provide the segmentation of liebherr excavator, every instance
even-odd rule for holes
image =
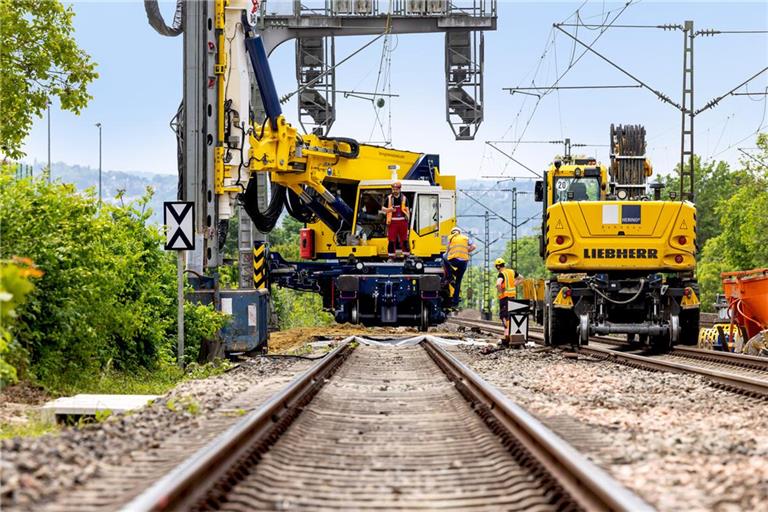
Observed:
[[[646,154],[645,128],[635,125],[615,127],[611,125],[611,163],[608,169],[592,158],[565,157],[554,161],[535,187],[535,200],[543,202],[543,217],[540,252],[552,277],[547,281],[544,296],[544,318],[545,340],[547,344],[587,344],[591,335],[621,334],[632,340],[642,341],[660,350],[666,350],[674,344],[696,344],[699,323],[698,286],[694,276],[696,245],[696,207],[688,201],[661,200],[661,183],[650,183],[651,198],[646,181],[653,171]]]

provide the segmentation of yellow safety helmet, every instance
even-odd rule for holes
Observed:
[[[500,266],[505,265],[505,260],[502,258],[497,258],[495,261],[495,266]]]

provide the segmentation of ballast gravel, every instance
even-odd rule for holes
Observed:
[[[137,412],[110,417],[106,421],[77,428],[67,428],[58,433],[35,438],[15,438],[2,441],[0,468],[0,510],[43,510],[47,506],[68,510],[72,505],[83,511],[88,503],[58,503],[73,498],[85,484],[98,483],[99,478],[124,471],[127,476],[133,465],[146,464],[152,453],[171,441],[177,446],[182,444],[192,450],[204,444],[207,439],[201,432],[212,435],[210,424],[226,428],[288,383],[297,373],[309,367],[312,361],[293,358],[260,358],[244,359],[236,368],[221,375],[207,379],[186,381],[150,405]],[[193,452],[176,449],[178,458],[182,460]],[[120,496],[112,496],[116,504],[120,503]]]
[[[476,348],[466,348],[456,354],[508,396],[537,416],[576,447],[659,510],[712,511],[768,510],[768,402],[713,388],[702,377],[642,370],[580,356],[574,359],[558,351],[545,349],[509,350],[484,354]]]

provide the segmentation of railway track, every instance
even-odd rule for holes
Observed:
[[[751,396],[768,397],[768,359],[751,356],[703,350],[690,347],[676,347],[668,354],[660,354],[648,355],[615,350],[614,346],[630,347],[632,346],[616,338],[596,336],[590,338],[591,345],[579,347],[579,352],[618,363],[651,370],[695,374],[706,378],[716,385]],[[503,334],[503,329],[499,324],[483,321],[450,318],[449,321],[457,325],[481,330],[495,334]],[[539,329],[534,328],[528,336],[538,341],[543,341],[543,335]]]
[[[345,342],[264,405],[171,472],[126,506],[126,510],[384,510],[651,510],[645,504],[428,337],[419,346],[391,348],[359,346]]]

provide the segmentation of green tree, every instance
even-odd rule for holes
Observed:
[[[98,77],[95,64],[87,53],[78,47],[75,40],[73,23],[74,13],[71,6],[65,8],[59,0],[0,0],[0,109],[3,121],[0,125],[0,150],[12,159],[22,157],[21,147],[32,126],[34,116],[41,117],[53,97],[58,97],[62,108],[79,114],[91,98],[87,91],[87,86]]]
[[[697,210],[697,244],[702,249],[708,239],[719,234],[721,230],[720,216],[715,209],[723,201],[728,199],[743,187],[748,186],[754,183],[752,174],[744,169],[732,170],[727,162],[719,161],[702,162],[700,156],[694,156],[694,186],[695,202]],[[680,188],[679,169],[679,164],[673,174],[665,177],[665,185],[664,197],[669,198],[670,191],[679,195]]]
[[[549,275],[544,264],[544,262],[539,253],[539,240],[537,235],[523,237],[518,239],[518,259],[516,271],[526,278],[544,278]],[[505,260],[511,265],[511,242],[508,242],[504,255]]]
[[[732,184],[727,196],[709,204],[712,211],[706,213],[717,219],[718,233],[706,240],[700,255],[697,273],[701,288],[702,304],[705,309],[711,309],[716,294],[721,291],[721,272],[744,270],[768,266],[768,184],[768,134],[762,134],[756,139],[760,153],[750,158],[741,160],[741,169],[732,173],[734,175],[723,180]],[[697,200],[697,211],[700,217],[706,214],[699,201],[710,201],[705,192]],[[715,195],[719,192],[711,190],[707,193]]]

